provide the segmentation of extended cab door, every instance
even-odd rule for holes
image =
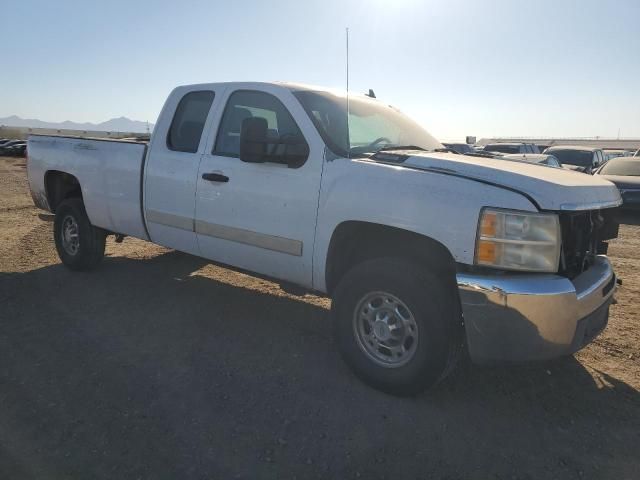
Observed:
[[[145,168],[144,193],[144,207],[145,219],[151,240],[159,244],[193,254],[199,254],[194,226],[195,216],[195,195],[199,164],[206,144],[207,134],[206,125],[211,119],[210,113],[218,95],[214,88],[180,87],[173,91],[163,109],[154,134]]]
[[[249,84],[245,87],[225,92],[224,108],[213,123],[213,130],[198,173],[196,200],[196,231],[201,255],[207,258],[272,277],[308,286],[312,285],[312,268],[313,246],[324,150],[324,144],[301,106],[289,90],[278,86]],[[239,157],[241,121],[250,117],[260,117],[266,119],[270,136],[277,140],[294,135],[302,135],[309,146],[309,154],[304,163],[296,168],[289,167],[275,158],[270,163],[245,163]]]

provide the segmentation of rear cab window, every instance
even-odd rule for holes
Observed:
[[[184,95],[177,106],[167,137],[167,149],[174,151],[192,153],[197,153],[206,120],[210,109],[214,99],[214,92],[210,91],[193,91]]]

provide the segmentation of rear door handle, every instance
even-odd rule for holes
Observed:
[[[203,173],[201,178],[208,181],[225,183],[229,181],[229,177],[226,176],[220,173]]]

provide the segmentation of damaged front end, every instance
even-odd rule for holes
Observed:
[[[587,345],[606,327],[609,315],[609,305],[613,302],[617,278],[606,255],[609,241],[619,236],[618,208],[605,209],[564,212],[559,213],[562,244],[558,271],[554,273],[538,273],[495,271],[462,271],[457,274],[457,279],[470,357],[475,363],[493,363],[543,360],[571,354]]]
[[[608,241],[617,238],[619,230],[619,208],[610,208],[608,209],[564,212],[560,213],[559,218],[561,227],[562,245],[560,259],[559,273],[567,278],[572,279],[589,269],[594,263],[597,255],[606,255],[608,250]]]

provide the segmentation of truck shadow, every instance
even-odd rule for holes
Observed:
[[[619,220],[621,224],[640,226],[640,211],[636,212],[621,212],[620,215]]]
[[[482,369],[465,364],[452,377],[433,390],[415,398],[399,399],[370,389],[356,379],[339,358],[331,338],[326,300],[315,297],[291,297],[269,282],[238,282],[238,275],[219,268],[212,279],[204,260],[171,251],[151,259],[107,258],[97,273],[78,274],[55,265],[24,273],[0,273],[0,478],[203,478],[210,478],[354,477],[437,475],[458,478],[493,470],[499,477],[521,472],[592,472],[608,477],[629,475],[637,461],[640,397],[636,389],[603,372],[590,371],[574,358],[534,366]]]

